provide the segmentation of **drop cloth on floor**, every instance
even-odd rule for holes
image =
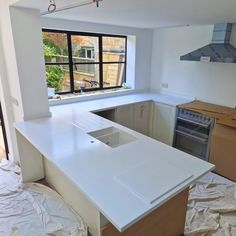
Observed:
[[[55,236],[87,236],[87,229],[80,216],[75,213],[56,192],[49,188],[40,184],[33,183],[25,184],[21,184],[20,170],[14,164],[5,162],[7,163],[0,163],[0,236],[42,236],[46,235]]]
[[[190,189],[187,215],[186,220],[185,235],[190,236],[236,236],[236,202],[235,183],[220,176],[213,173],[209,173],[197,181]]]

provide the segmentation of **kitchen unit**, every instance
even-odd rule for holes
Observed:
[[[155,139],[168,145],[172,146],[173,142],[174,132],[175,119],[176,113],[176,107],[170,105],[157,102],[154,102],[153,107],[154,105],[153,112],[153,119],[151,131],[151,137]]]
[[[212,145],[210,158],[210,162],[214,164],[216,167],[215,172],[230,179],[236,182],[236,129],[231,127],[219,124],[216,124],[213,131],[211,145]]]
[[[21,158],[22,176],[24,182],[33,181],[44,178],[50,183],[83,218],[88,225],[93,236],[119,235],[132,236],[134,231],[136,236],[148,235],[152,236],[163,235],[163,232],[168,232],[164,235],[181,235],[183,231],[186,211],[188,192],[188,187],[197,179],[214,168],[212,164],[200,160],[130,129],[91,113],[91,111],[100,111],[111,110],[115,108],[133,104],[144,103],[151,101],[175,106],[185,101],[181,99],[148,93],[146,94],[136,94],[111,98],[52,107],[52,118],[48,118],[23,122],[16,125],[18,144]],[[111,145],[102,139],[104,135],[108,136],[118,132],[124,137],[131,137],[119,146]],[[143,107],[139,105],[138,109],[140,117],[144,117],[143,113]]]
[[[215,120],[213,128],[209,138],[210,138],[209,152],[209,161],[215,165],[216,167],[214,171],[219,174],[236,182],[236,174],[235,170],[236,162],[236,110],[233,108],[207,103],[199,101],[195,101],[190,103],[181,105],[180,104],[179,109],[184,109],[191,113],[200,114],[200,116],[205,116],[210,117]]]
[[[124,105],[126,106],[121,106],[116,109],[116,119],[115,121],[119,124],[131,129],[134,129],[134,124],[133,120],[134,118],[134,109],[133,105]]]
[[[176,106],[166,104],[161,102],[145,101],[147,102],[142,102],[121,106],[112,109],[93,112],[102,117],[115,122],[121,125],[153,138],[168,145],[172,146],[173,143],[174,129],[176,110]]]
[[[149,135],[149,125],[151,121],[152,114],[151,113],[151,108],[152,102],[148,101],[146,102],[138,103],[134,104],[134,125],[133,129],[136,131],[145,135]]]
[[[121,106],[112,109],[99,111],[95,111],[94,113],[102,117],[115,122],[121,125],[136,131],[145,135],[149,135],[149,125],[151,121],[152,114],[151,113],[151,108],[152,102],[150,101],[145,101],[147,102],[142,102]]]

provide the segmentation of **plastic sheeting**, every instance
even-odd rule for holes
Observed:
[[[213,173],[209,173],[199,180],[191,187],[190,191],[186,221],[185,234],[187,236],[236,236],[236,202],[235,183]]]
[[[21,184],[20,169],[15,165],[9,162],[0,163],[0,236],[42,236],[46,235],[55,236],[87,236],[87,228],[80,216],[73,211],[56,192],[49,188],[40,184],[33,183],[25,184]]]

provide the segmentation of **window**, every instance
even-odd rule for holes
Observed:
[[[121,87],[123,82],[126,80],[126,60],[127,36],[109,35],[90,33],[86,33],[63,31],[43,29],[44,54],[46,67],[46,76],[48,87],[55,88],[55,91],[60,94],[79,92],[80,90],[87,91],[115,88]]]

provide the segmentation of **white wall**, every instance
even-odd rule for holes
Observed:
[[[9,150],[9,156],[11,160],[15,161],[19,160],[17,147],[14,129],[13,122],[17,121],[21,121],[23,118],[23,113],[20,88],[18,77],[18,73],[16,61],[14,44],[13,40],[9,7],[10,3],[11,4],[17,1],[15,0],[7,0],[3,1],[0,1],[0,91],[0,98],[2,105],[7,135]]]
[[[36,10],[11,7],[10,10],[12,27],[16,56],[19,79],[23,109],[24,120],[28,120],[36,118],[46,117],[50,116],[49,109],[49,104],[47,96],[47,88],[45,72],[45,66],[43,54],[43,48],[40,17],[40,12]]]
[[[127,27],[123,27],[108,25],[89,23],[74,21],[56,19],[52,19],[44,17],[41,22],[44,28],[59,29],[69,30],[73,31],[90,32],[104,33],[113,34],[117,34],[134,36],[136,37],[129,37],[130,42],[130,46],[128,50],[129,54],[128,59],[128,76],[135,76],[135,82],[134,87],[138,90],[149,89],[150,75],[151,62],[152,44],[153,30],[146,30]],[[136,54],[134,48],[132,48],[132,42],[136,42]],[[131,68],[134,66],[133,63],[135,64],[135,68]],[[134,56],[134,61],[132,57],[132,56]]]
[[[150,86],[152,90],[170,94],[192,97],[205,101],[234,107],[236,104],[236,64],[212,63],[182,61],[178,60],[180,56],[206,45],[211,42],[213,30],[213,25],[209,25],[205,26],[183,27],[178,28],[158,29],[154,30],[151,78]],[[233,26],[232,41],[236,46],[236,30]],[[168,88],[164,88],[161,84],[168,84]]]
[[[42,47],[41,26],[39,12],[33,10],[29,10],[10,8],[10,5],[17,1],[17,0],[6,0],[0,2],[0,99],[2,104],[4,115],[11,160],[18,161],[19,159],[14,127],[14,122],[17,122],[33,118],[49,115],[49,106],[47,98],[47,90],[46,85],[44,63],[42,51]]]
[[[5,62],[3,59],[3,57],[0,57],[0,100],[4,117],[3,117],[5,125],[6,132],[7,138],[10,141],[8,142],[9,154],[8,152],[9,159],[14,160],[13,155],[13,144],[12,140],[14,137],[13,133],[14,131],[12,126],[11,128],[11,124],[13,123],[13,113],[11,107],[10,99],[6,99],[9,98],[9,87],[6,78],[7,78],[6,73],[5,66]],[[0,55],[3,55],[3,51],[1,41],[1,33],[0,35]]]

